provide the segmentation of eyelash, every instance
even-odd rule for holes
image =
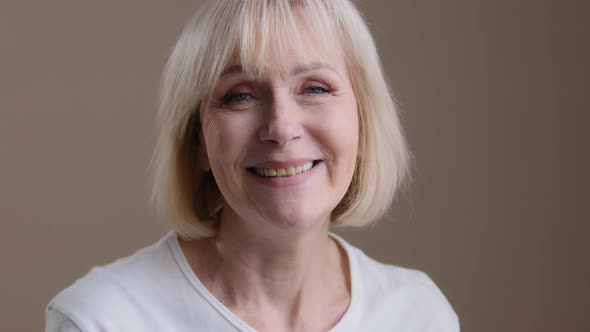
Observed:
[[[238,102],[238,103],[243,101],[246,99],[245,98],[238,100],[237,99],[241,97],[251,97],[251,93],[246,93],[241,92],[237,93],[229,93],[222,97],[222,104],[227,105]]]
[[[248,99],[252,97],[252,94],[245,92],[237,92],[235,93],[229,93],[223,96],[221,101],[223,105],[227,105],[244,102]],[[327,87],[316,85],[311,86],[307,86],[304,90],[311,95],[317,96],[323,94],[331,94],[333,91],[333,89]],[[310,92],[313,88],[316,92]]]
[[[314,89],[319,89],[321,92],[321,94],[328,93],[330,93],[329,94],[333,92],[333,89],[327,87],[314,85],[315,86],[310,86],[306,88],[305,89],[305,90]],[[312,94],[316,94],[318,93],[314,93]]]

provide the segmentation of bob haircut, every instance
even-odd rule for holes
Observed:
[[[392,97],[383,74],[380,61],[372,36],[360,13],[349,0],[214,0],[201,8],[183,30],[165,67],[161,85],[160,103],[157,118],[157,140],[150,168],[153,179],[152,197],[159,213],[163,213],[178,234],[187,239],[214,236],[224,202],[211,171],[201,171],[196,148],[200,144],[201,116],[200,109],[203,102],[211,93],[224,69],[238,61],[246,72],[261,73],[269,62],[279,66],[284,65],[285,56],[303,52],[302,37],[305,32],[321,51],[330,52],[337,48],[344,57],[350,81],[356,98],[359,121],[359,152],[354,174],[347,192],[331,214],[331,225],[361,226],[368,224],[384,215],[407,177],[411,159]]]

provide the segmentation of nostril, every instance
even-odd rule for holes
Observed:
[[[299,122],[295,121],[288,121],[284,119],[280,120],[274,120],[267,123],[260,128],[258,134],[259,139],[264,142],[272,143],[277,144],[282,146],[288,143],[288,142],[302,138],[304,132],[303,128]]]

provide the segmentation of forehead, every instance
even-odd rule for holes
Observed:
[[[294,58],[291,53],[282,57],[278,57],[271,61],[265,61],[265,66],[259,66],[254,62],[244,61],[243,63],[237,58],[224,67],[223,71],[219,74],[219,79],[222,80],[235,74],[244,74],[254,79],[277,75],[283,78],[295,77],[309,72],[320,71],[330,71],[342,76],[346,76],[347,70],[342,57],[336,54],[332,54],[323,56],[316,56],[309,54],[301,54]]]
[[[224,71],[239,65],[243,71],[253,74],[262,74],[268,71],[275,71],[283,74],[308,68],[300,68],[303,66],[320,68],[322,63],[335,68],[343,69],[345,65],[345,59],[337,29],[331,21],[332,17],[323,17],[310,13],[310,8],[298,7],[291,7],[290,17],[282,17],[277,12],[274,17],[267,17],[257,24],[258,29],[246,28],[242,29],[239,37],[235,39],[232,48],[231,56],[222,67]],[[258,19],[256,16],[247,18],[253,20]]]
[[[307,63],[295,64],[289,72],[280,71],[277,73],[284,77],[291,76],[296,76],[307,72],[319,70],[330,70],[338,73],[338,68],[333,66],[328,63],[318,61],[314,61]],[[220,77],[222,79],[235,73],[248,73],[248,70],[244,68],[241,64],[233,64],[222,71]],[[274,72],[274,66],[270,65],[265,71],[256,73],[250,73],[251,75],[256,76],[262,76],[267,73]]]

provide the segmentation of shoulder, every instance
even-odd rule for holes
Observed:
[[[348,244],[347,252],[351,263],[351,271],[353,275],[353,295],[359,303],[359,311],[363,312],[363,320],[370,319],[381,322],[387,321],[393,327],[412,325],[411,331],[459,331],[459,320],[451,305],[441,291],[429,276],[424,272],[399,266],[381,263],[366,255],[359,249]]]
[[[53,312],[61,313],[82,329],[90,331],[107,329],[106,325],[100,324],[114,324],[118,321],[125,321],[130,322],[150,311],[153,304],[165,300],[167,279],[175,277],[174,259],[166,241],[168,235],[159,241],[132,254],[107,265],[93,268],[85,275],[54,297],[47,306],[46,313]]]
[[[81,329],[68,317],[59,311],[53,308],[49,307],[45,313],[45,332],[81,332]]]

